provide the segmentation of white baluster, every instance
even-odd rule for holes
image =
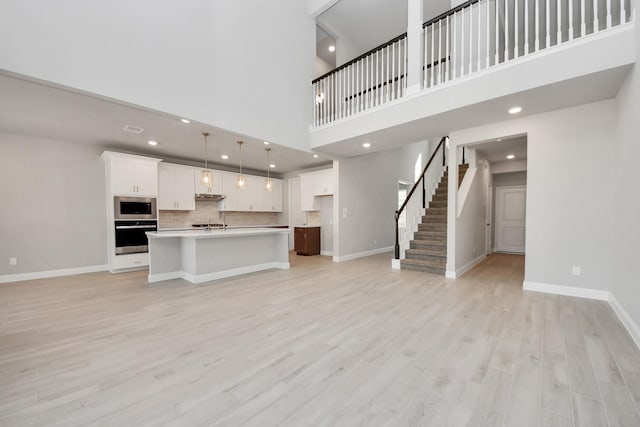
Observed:
[[[481,33],[481,2],[478,2],[477,7],[477,14],[478,18],[477,23],[477,70],[479,71],[481,67],[481,38],[482,40]]]
[[[529,8],[528,4],[528,0],[524,0],[524,51],[524,55],[528,55],[529,51],[529,14],[528,12]]]
[[[599,31],[599,26],[598,7],[598,2],[597,0],[593,0],[594,18],[594,27],[593,31],[594,33]]]
[[[505,10],[504,27],[504,35],[505,45],[504,60],[506,63],[509,59],[509,19],[508,6],[509,0],[505,0],[504,5],[505,5],[504,10]]]
[[[470,75],[473,71],[473,57],[472,59],[473,54],[472,49],[473,51],[473,5],[470,5],[468,9],[469,11],[469,73]]]
[[[488,68],[490,65],[490,47],[491,43],[490,36],[490,4],[489,0],[485,0],[486,8],[486,49],[485,68]]]
[[[495,55],[495,64],[496,66],[499,62],[499,0],[495,0]]]
[[[562,1],[560,0],[556,0],[557,8],[557,37],[556,44],[561,44],[562,42]]]
[[[388,46],[385,48],[386,52],[386,76],[385,81],[386,89],[385,94],[386,92],[385,100],[388,101],[390,100],[390,94],[389,79],[390,73],[389,75],[390,70],[389,57],[389,48]]]
[[[435,78],[435,67],[434,63],[435,53],[435,23],[432,23],[430,27],[431,27],[431,51],[430,74],[430,86],[433,87],[435,83],[434,84]]]
[[[546,6],[545,10],[546,20],[546,41],[545,48],[551,47],[550,46],[550,0],[546,0]]]
[[[451,61],[450,38],[450,15],[447,15],[446,20],[447,18],[446,31],[446,51],[445,55],[447,56],[446,67],[445,81],[448,81],[450,79],[451,65]]]
[[[569,19],[568,32],[568,39],[569,41],[573,40],[574,36],[573,31],[573,23],[574,19],[573,10],[573,1],[575,0],[568,0],[568,15]]]
[[[403,92],[403,96],[406,95],[406,91],[408,84],[408,73],[409,75],[408,66],[408,34],[404,39],[404,73]]]
[[[379,52],[381,51],[377,50],[375,54],[376,55],[375,64],[375,83],[374,104],[375,106],[379,105],[379,95],[380,89],[379,85],[380,81],[380,73]]]
[[[439,22],[438,20],[438,83],[442,83],[443,80],[442,71],[442,21],[441,19]]]
[[[423,56],[423,88],[427,88],[428,87],[427,82],[428,84],[427,78],[428,80],[428,70],[427,66],[428,62],[428,27],[424,27],[423,30],[424,35]]]
[[[457,55],[458,51],[457,44],[457,11],[453,16],[453,44],[452,53],[453,53],[452,57],[453,57],[452,61],[453,61],[451,66],[452,70],[452,73],[451,78],[454,79],[456,78],[456,74],[457,68],[456,69],[457,61]]]
[[[514,5],[514,59],[518,57],[519,55],[519,44],[518,23],[518,0],[515,0]]]
[[[540,22],[540,15],[539,2],[542,0],[535,0],[535,51],[538,51],[540,48],[539,38]]]
[[[620,0],[620,25],[622,25],[626,20],[625,1],[626,0]]]
[[[585,0],[581,0],[581,36],[585,37],[586,33],[586,13]]]
[[[395,79],[397,72],[396,74],[396,69],[395,65],[396,61],[395,48],[396,43],[394,42],[391,46],[391,53],[392,51],[391,58],[392,61],[391,66],[391,99],[396,99],[396,84],[394,79]]]
[[[465,27],[464,10],[461,10],[461,35],[460,64],[460,77],[464,76],[465,59],[464,58],[465,51],[464,49],[465,35],[465,31],[464,33]]]

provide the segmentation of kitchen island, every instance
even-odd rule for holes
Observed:
[[[288,254],[288,228],[244,228],[240,229],[224,229],[147,232],[149,251],[149,272],[148,279],[149,283],[179,278],[184,279],[192,283],[199,283],[274,268],[289,269]]]

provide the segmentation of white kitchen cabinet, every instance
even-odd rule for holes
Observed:
[[[281,180],[272,178],[272,191],[270,192],[266,190],[266,178],[262,178],[262,189],[261,210],[268,212],[281,212],[283,204],[283,183]]]
[[[313,180],[313,196],[321,196],[332,195],[334,190],[334,178],[333,169],[319,172],[312,174]]]
[[[238,200],[236,184],[236,180],[237,174],[228,172],[222,172],[222,194],[225,195],[225,199],[221,201],[219,207],[221,211],[234,211],[238,210]]]
[[[245,175],[246,179],[246,187],[243,189],[237,189],[237,197],[238,199],[237,210],[244,211],[260,211],[262,203],[261,200],[262,196],[263,180],[261,177]]]
[[[195,195],[194,172],[193,167],[163,163],[158,166],[159,193],[158,191],[158,210],[195,210]]]
[[[110,187],[112,194],[121,195],[144,196],[156,196],[158,193],[158,164],[159,160],[153,159],[147,159],[137,156],[121,155],[117,153],[112,153],[116,155],[109,156],[110,180]]]
[[[211,173],[213,182],[207,186],[201,184],[200,179],[200,173],[205,168],[193,168],[194,173],[195,193],[198,194],[215,195],[219,195],[224,194],[222,185],[223,177],[221,172],[209,169]]]
[[[304,174],[300,176],[300,206],[301,210],[306,211],[311,211],[318,210],[318,205],[317,207],[314,200],[313,183],[313,174]]]

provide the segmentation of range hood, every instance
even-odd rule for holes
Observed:
[[[205,194],[200,194],[196,193],[195,195],[195,199],[198,200],[219,201],[220,201],[226,198],[226,195],[221,195],[209,194],[203,193]]]

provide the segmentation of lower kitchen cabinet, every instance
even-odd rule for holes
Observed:
[[[320,227],[294,227],[294,249],[298,255],[316,255],[320,254]]]

